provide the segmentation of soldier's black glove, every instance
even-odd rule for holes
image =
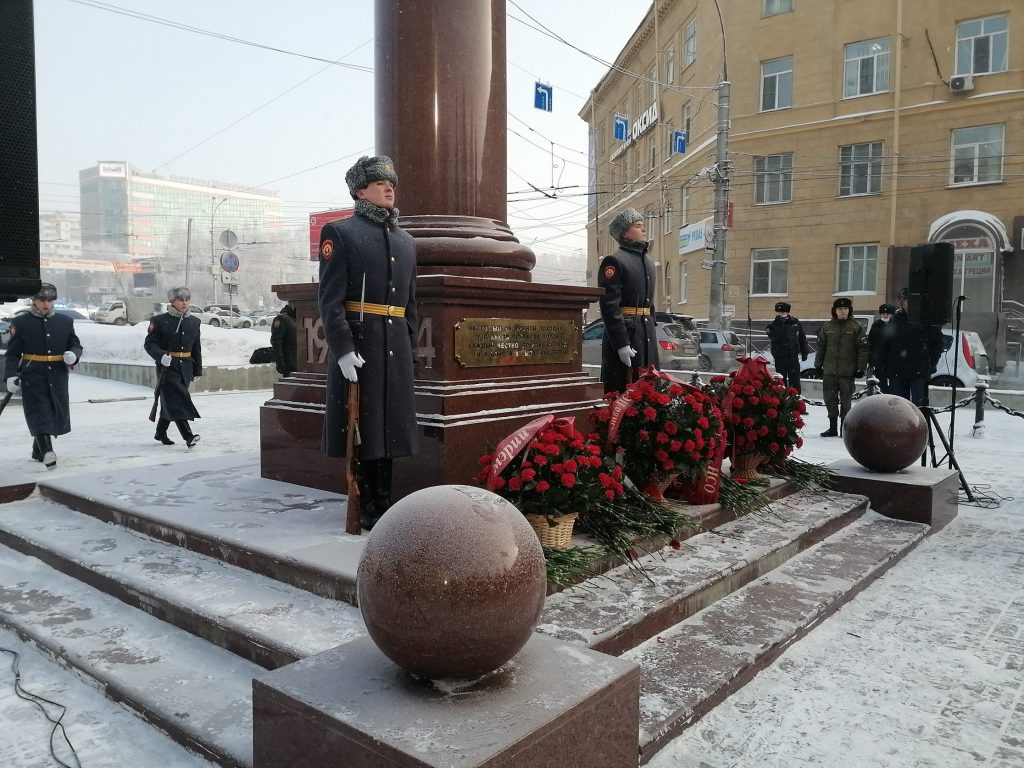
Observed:
[[[801,357],[801,360],[805,362],[806,362],[808,358],[808,354],[807,353],[803,353]]]

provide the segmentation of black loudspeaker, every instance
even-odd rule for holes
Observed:
[[[32,0],[0,0],[0,133],[0,302],[31,295],[38,291],[40,283],[38,175],[33,20]]]
[[[954,249],[952,244],[943,242],[918,245],[911,249],[909,277],[907,285],[908,295],[908,319],[913,323],[933,325],[945,325],[951,321],[953,297],[953,273]]]

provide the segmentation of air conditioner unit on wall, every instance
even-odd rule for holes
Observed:
[[[949,90],[953,93],[966,93],[974,90],[974,81],[972,75],[963,75],[951,77],[949,83]]]

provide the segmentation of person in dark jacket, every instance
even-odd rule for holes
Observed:
[[[172,420],[189,448],[193,448],[200,441],[200,435],[193,433],[189,422],[200,417],[191,399],[189,387],[193,379],[202,376],[202,359],[200,335],[201,322],[190,313],[191,294],[188,288],[178,287],[168,291],[169,306],[167,312],[156,316],[150,321],[144,345],[145,351],[156,361],[160,395],[160,412],[154,439],[166,445],[175,444],[166,433]]]
[[[799,394],[801,390],[800,372],[801,368],[800,361],[806,361],[811,351],[801,322],[790,314],[792,305],[781,301],[775,304],[776,318],[767,327],[767,333],[770,340],[770,350],[773,357],[775,369],[787,386],[793,388]]]
[[[416,298],[416,261],[413,237],[397,226],[399,211],[395,206],[396,172],[392,160],[385,156],[361,157],[344,178],[354,201],[355,216],[325,225],[321,233],[319,253],[319,308],[329,352],[326,412],[322,445],[328,456],[344,456],[346,444],[348,383],[359,383],[359,451],[358,476],[362,501],[361,523],[370,530],[391,505],[393,459],[414,455],[419,444],[414,398],[414,350],[417,325]]]
[[[272,355],[277,371],[283,376],[289,376],[297,370],[297,354],[296,311],[292,303],[287,303],[271,323],[271,337]]]
[[[887,394],[891,393],[890,385],[883,358],[885,344],[893,332],[892,318],[896,311],[895,306],[889,303],[883,303],[878,310],[879,317],[872,324],[868,333],[869,361],[872,375],[876,378],[881,392]]]
[[[68,380],[69,372],[82,357],[82,346],[75,332],[73,318],[55,312],[53,305],[57,298],[56,287],[49,283],[44,283],[33,297],[30,310],[14,318],[10,327],[10,337],[6,354],[7,390],[15,394],[21,391],[26,422],[33,439],[32,459],[43,463],[50,470],[56,466],[57,458],[52,445],[52,438],[71,431]]]
[[[617,214],[609,224],[608,231],[619,245],[619,250],[601,261],[598,273],[598,286],[605,290],[599,302],[605,329],[603,338],[601,378],[606,393],[623,392],[629,382],[636,379],[639,368],[646,366],[660,367],[654,317],[654,302],[656,275],[654,264],[647,254],[649,249],[643,215],[631,207]]]
[[[867,363],[868,351],[863,327],[853,317],[852,299],[845,297],[835,299],[831,312],[833,319],[824,324],[819,334],[817,358],[817,371],[823,382],[823,395],[829,420],[829,428],[821,433],[821,437],[835,437],[840,435],[839,421],[845,419],[852,405],[855,377],[863,377]]]
[[[906,399],[920,407],[928,404],[927,384],[943,352],[941,327],[910,321],[907,291],[903,288],[899,295],[899,308],[893,316],[891,332],[885,340],[881,357],[889,379],[890,392]]]

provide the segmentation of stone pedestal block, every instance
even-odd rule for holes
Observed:
[[[325,768],[344,765],[348,768],[435,768],[455,766],[462,768],[560,768],[571,765],[592,768],[634,768],[638,763],[639,669],[632,663],[535,634],[522,651],[501,669],[468,688],[446,692],[409,675],[386,658],[367,637],[295,663],[254,680],[254,768]]]
[[[895,473],[880,473],[866,469],[851,459],[843,459],[832,463],[830,467],[834,473],[832,487],[839,491],[868,496],[872,510],[891,518],[932,525],[931,533],[937,532],[958,514],[959,477],[956,471],[942,468],[933,468],[914,465]]]

